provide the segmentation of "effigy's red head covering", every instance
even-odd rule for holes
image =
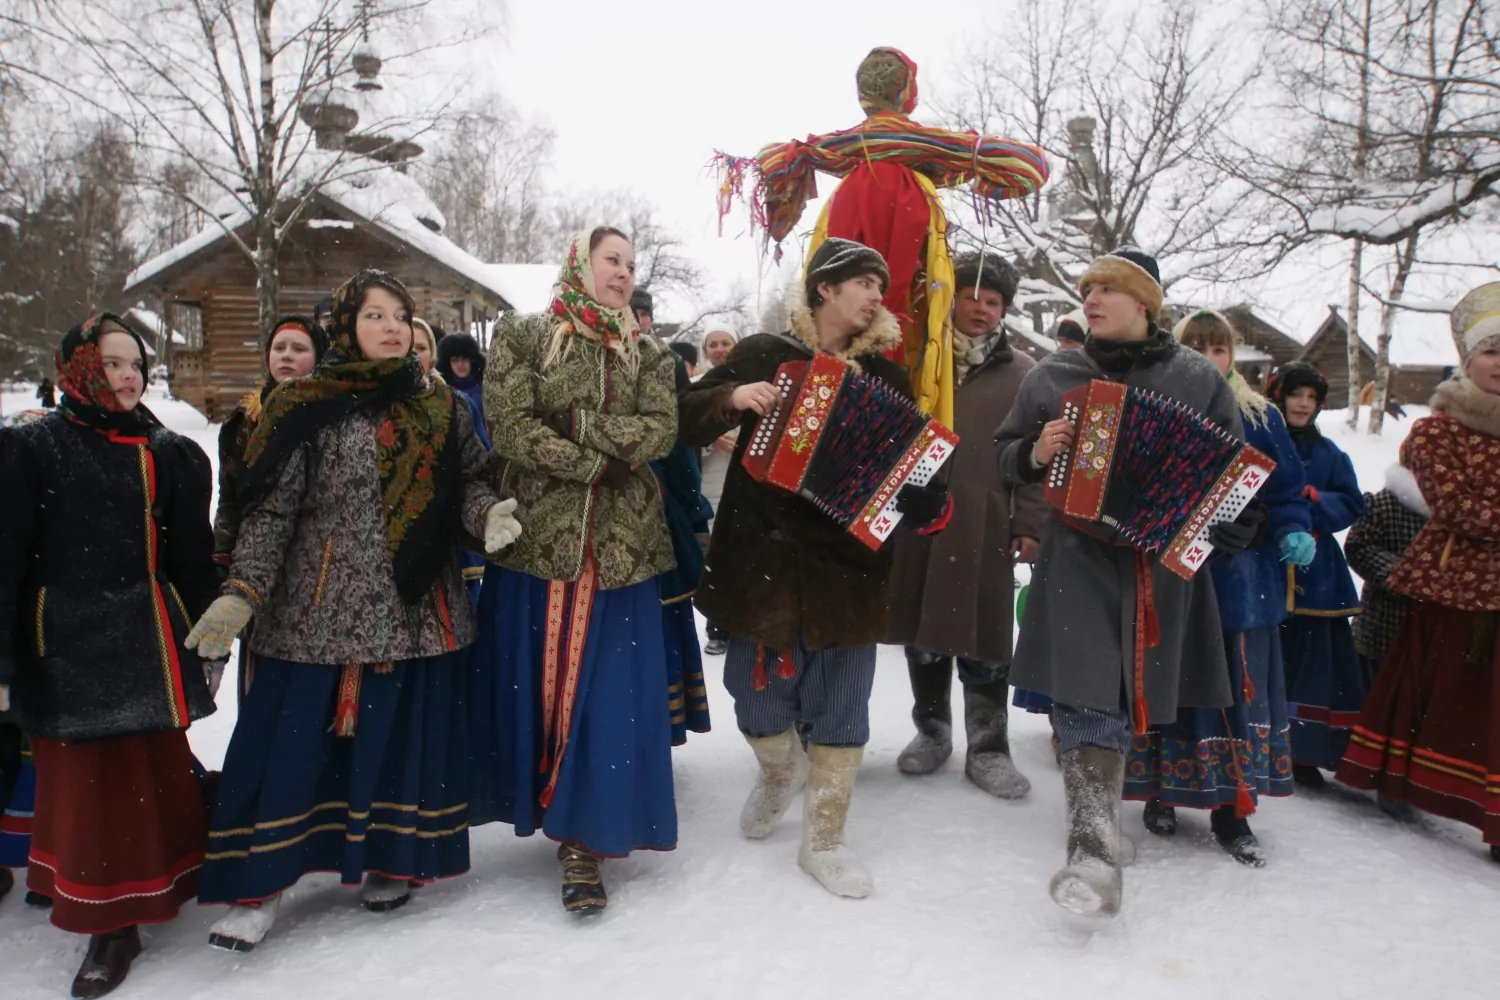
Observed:
[[[880,47],[872,50],[860,64],[856,76],[860,104],[867,115],[883,112],[898,112],[909,115],[918,104],[917,68],[916,63],[899,50],[891,47]]]

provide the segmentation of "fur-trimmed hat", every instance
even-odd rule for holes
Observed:
[[[954,258],[955,292],[977,287],[995,292],[1001,296],[1007,309],[1012,303],[1018,291],[1019,277],[1012,265],[1002,257],[993,253],[966,253]]]
[[[1500,282],[1491,282],[1473,289],[1460,300],[1451,312],[1450,324],[1455,343],[1461,358],[1466,362],[1482,344],[1495,338],[1500,338]]]
[[[1154,321],[1161,310],[1164,296],[1159,269],[1155,258],[1135,247],[1124,247],[1094,260],[1079,281],[1079,291],[1086,296],[1090,286],[1095,283],[1106,284],[1129,295],[1146,306],[1149,317]]]
[[[438,342],[436,368],[443,378],[451,383],[455,380],[451,366],[452,360],[460,357],[467,358],[471,365],[469,380],[482,382],[485,369],[486,359],[476,339],[470,334],[463,332],[454,332],[443,336]]]
[[[1068,340],[1079,343],[1086,342],[1088,334],[1088,325],[1086,317],[1081,309],[1076,309],[1061,318],[1058,323],[1054,335],[1054,340]]]
[[[1329,388],[1326,378],[1312,365],[1305,362],[1294,362],[1282,366],[1273,372],[1267,384],[1266,394],[1279,408],[1284,410],[1286,399],[1295,392],[1303,388],[1313,387],[1320,409],[1326,400]]]
[[[804,285],[808,303],[814,306],[822,304],[816,293],[817,284],[824,283],[835,285],[861,275],[872,274],[879,276],[883,291],[889,286],[890,274],[886,261],[878,251],[854,241],[830,236],[818,248],[807,263]]]
[[[637,288],[631,296],[629,304],[633,313],[643,312],[654,318],[654,302],[652,294],[644,289]]]

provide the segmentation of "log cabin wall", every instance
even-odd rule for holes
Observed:
[[[255,270],[249,259],[227,240],[173,271],[156,288],[166,302],[196,302],[202,311],[203,344],[200,350],[177,350],[172,373],[173,393],[217,423],[227,417],[243,395],[259,385],[263,375]],[[317,303],[350,276],[365,267],[381,268],[400,278],[413,297],[419,315],[445,330],[465,329],[470,322],[494,315],[500,303],[491,291],[472,288],[439,265],[386,234],[319,221],[320,225],[299,225],[283,244],[278,312],[312,315]]]
[[[1343,336],[1316,336],[1308,346],[1306,353],[1299,359],[1312,365],[1320,371],[1328,381],[1329,391],[1325,405],[1326,409],[1346,409],[1350,403],[1349,382],[1349,369],[1346,344]],[[1369,351],[1361,350],[1357,391],[1374,377],[1374,360]]]

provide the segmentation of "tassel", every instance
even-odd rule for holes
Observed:
[[[1243,778],[1241,778],[1236,796],[1235,807],[1236,816],[1241,819],[1247,818],[1256,811],[1256,805]]]
[[[778,659],[776,674],[780,679],[789,680],[795,678],[795,670],[792,650],[788,648],[781,651]]]
[[[1133,725],[1136,735],[1146,735],[1149,729],[1149,707],[1147,703],[1144,674],[1146,661],[1146,649],[1157,646],[1160,642],[1159,625],[1154,604],[1154,593],[1149,556],[1144,550],[1136,549],[1135,554],[1137,599],[1136,606]]]
[[[752,689],[756,691],[763,691],[769,688],[769,680],[765,665],[765,647],[757,645],[756,657],[751,676]]]
[[[1225,710],[1221,708],[1221,715],[1229,741],[1237,787],[1235,802],[1235,811],[1237,818],[1244,819],[1255,813],[1257,808],[1244,775],[1244,767],[1239,755],[1239,747],[1235,739]]]
[[[1136,735],[1146,735],[1149,730],[1149,710],[1138,670],[1137,675],[1136,692],[1133,716],[1134,731]]]
[[[351,738],[355,735],[358,718],[362,668],[360,664],[353,663],[342,666],[338,686],[338,696],[335,715],[331,730],[336,737]]]

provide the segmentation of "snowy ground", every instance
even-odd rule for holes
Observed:
[[[676,751],[680,848],[606,864],[612,906],[602,917],[581,921],[562,913],[552,846],[493,825],[474,831],[472,873],[420,891],[408,907],[386,916],[368,914],[328,875],[305,879],[292,893],[272,937],[252,956],[210,950],[205,939],[219,907],[189,908],[175,923],[153,929],[120,997],[180,998],[537,996],[827,998],[1023,996],[1051,998],[1494,997],[1494,930],[1500,926],[1500,867],[1488,861],[1475,831],[1439,820],[1397,825],[1359,794],[1338,790],[1267,802],[1253,822],[1271,863],[1259,872],[1237,865],[1213,846],[1204,816],[1183,813],[1182,832],[1170,842],[1145,834],[1136,805],[1126,805],[1125,830],[1140,846],[1140,860],[1126,875],[1125,913],[1111,925],[1092,934],[1067,923],[1046,896],[1047,879],[1063,858],[1063,796],[1043,719],[1012,714],[1016,758],[1035,788],[1020,804],[991,799],[964,781],[959,756],[934,776],[912,780],[897,773],[894,759],[910,734],[906,672],[898,649],[884,647],[871,710],[873,734],[849,822],[849,842],[876,874],[876,893],[866,901],[837,900],[796,868],[797,807],[769,842],[748,844],[737,835],[737,813],[755,772],[712,660],[708,670],[715,729]],[[54,929],[15,894],[0,905],[0,999],[63,997],[81,955],[82,940]],[[1322,425],[1353,453],[1363,484],[1375,489],[1409,423],[1392,426],[1383,441],[1346,436],[1333,413]],[[233,725],[232,697],[218,714],[192,728],[193,746],[207,765],[218,765]],[[152,398],[157,413],[212,452],[216,430],[183,404]],[[26,399],[6,393],[3,412],[13,413]]]

